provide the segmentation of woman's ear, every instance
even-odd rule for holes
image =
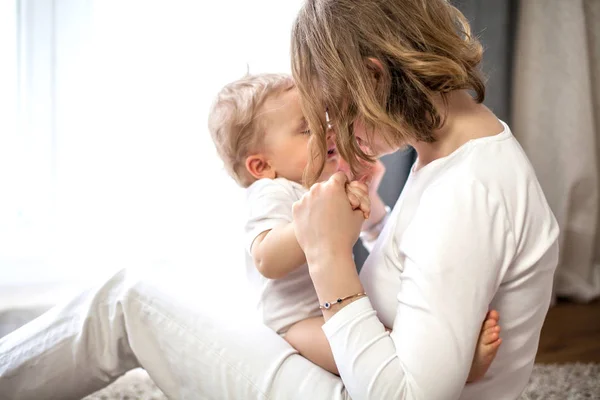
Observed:
[[[378,59],[373,57],[369,57],[365,62],[368,70],[370,71],[375,82],[377,84],[379,81],[384,72],[384,68],[382,62]]]
[[[270,179],[276,179],[276,172],[269,161],[261,154],[247,156],[245,164],[247,170],[254,178],[259,179],[267,178]]]

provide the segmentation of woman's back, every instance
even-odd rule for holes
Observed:
[[[503,399],[517,398],[528,381],[537,348],[541,327],[550,302],[553,275],[558,259],[558,227],[527,158],[506,125],[505,131],[498,135],[470,141],[447,157],[441,158],[412,173],[388,223],[361,273],[361,279],[382,322],[398,331],[392,334],[398,354],[408,371],[413,371],[415,385],[433,380],[440,371],[420,371],[419,366],[436,364],[413,356],[414,348],[428,331],[437,329],[447,332],[448,337],[440,351],[438,366],[453,365],[445,362],[444,357],[455,358],[460,362],[462,357],[473,354],[477,333],[469,326],[463,326],[461,313],[476,315],[482,320],[488,306],[499,311],[503,342],[498,355],[484,379],[465,388],[461,398],[476,399],[486,398]],[[408,324],[417,334],[407,335],[401,331]],[[462,378],[444,370],[444,376],[456,379]],[[487,268],[488,277],[476,275]],[[469,343],[473,343],[473,349],[463,348]],[[435,264],[446,263],[447,269]],[[475,281],[479,287],[472,288]]]

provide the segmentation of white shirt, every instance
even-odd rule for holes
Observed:
[[[292,206],[294,202],[300,199],[307,190],[301,184],[282,178],[275,179],[262,179],[255,182],[247,189],[247,198],[248,216],[245,230],[246,246],[246,271],[248,279],[256,296],[255,303],[263,322],[278,333],[283,334],[295,323],[310,317],[321,316],[318,299],[306,264],[296,269],[283,278],[275,280],[266,278],[259,273],[255,266],[250,252],[252,244],[257,236],[280,225],[292,222]]]
[[[341,309],[323,327],[329,340],[342,378],[352,399],[495,399],[517,399],[527,383],[534,363],[541,327],[549,306],[554,272],[558,257],[558,227],[527,157],[505,123],[505,130],[498,135],[470,141],[448,156],[434,161],[417,171],[413,170],[399,199],[360,274],[361,280],[369,297],[358,300]],[[499,311],[502,343],[497,357],[483,380],[465,387],[477,340],[488,306]],[[394,327],[389,336],[384,329],[384,325]]]

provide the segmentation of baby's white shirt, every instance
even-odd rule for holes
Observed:
[[[321,316],[318,299],[306,264],[297,268],[283,278],[274,280],[262,276],[254,264],[251,252],[252,243],[261,233],[282,225],[292,222],[292,206],[294,202],[300,199],[307,190],[302,185],[284,178],[262,179],[255,182],[247,189],[247,200],[248,216],[245,228],[246,260],[246,273],[251,286],[256,297],[255,302],[259,313],[264,323],[279,334],[283,334],[295,323],[310,317]]]

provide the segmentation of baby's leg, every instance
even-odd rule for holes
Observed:
[[[324,322],[323,317],[313,317],[301,321],[293,325],[287,332],[284,339],[291,345],[303,356],[315,364],[334,374],[339,375],[332,353],[329,343],[322,329]]]
[[[498,323],[499,315],[497,311],[493,310],[487,314],[481,330],[471,368],[467,381],[468,383],[476,381],[483,377],[491,365],[496,356],[498,350],[502,340],[499,338],[500,328]]]

